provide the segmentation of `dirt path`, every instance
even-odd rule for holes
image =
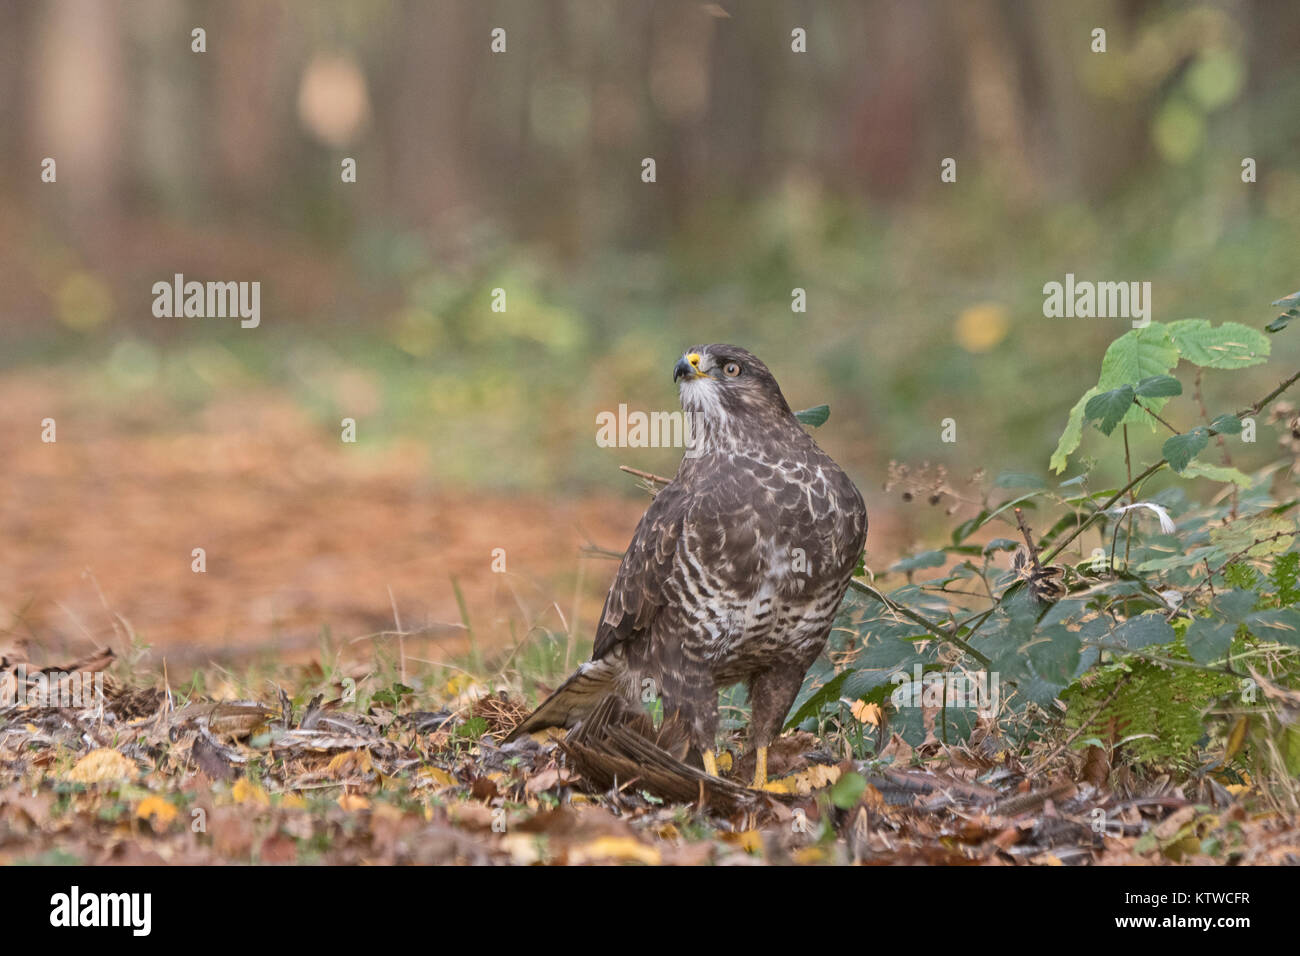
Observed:
[[[613,570],[611,561],[579,556],[585,543],[621,550],[649,499],[636,493],[575,501],[478,495],[435,487],[427,476],[428,447],[414,441],[375,449],[333,441],[277,393],[244,393],[187,418],[147,404],[110,414],[87,400],[67,377],[27,373],[0,379],[0,609],[5,621],[0,651],[25,638],[49,658],[110,642],[120,654],[126,626],[180,670],[216,659],[317,648],[323,626],[339,641],[394,628],[394,603],[404,630],[424,628],[443,654],[459,653],[467,645],[452,581],[459,583],[477,639],[491,645],[538,622],[554,631],[562,628],[553,601],[567,618],[578,608],[580,633],[588,631]],[[40,422],[55,418],[57,442],[42,443]],[[492,571],[495,548],[505,551],[506,574]],[[205,550],[206,572],[192,570],[195,548]]]

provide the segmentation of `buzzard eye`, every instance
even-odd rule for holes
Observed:
[[[735,361],[726,363],[723,370],[728,377],[737,377],[741,372],[741,366],[737,363]]]

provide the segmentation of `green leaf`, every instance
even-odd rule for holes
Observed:
[[[1039,676],[1057,688],[1063,687],[1069,683],[1079,661],[1081,646],[1081,635],[1062,626],[1045,630],[1044,637],[1027,645],[1027,653]]]
[[[1182,394],[1182,387],[1180,382],[1172,376],[1162,375],[1150,377],[1139,382],[1134,391],[1138,397],[1168,397]]]
[[[841,686],[853,671],[845,670],[837,674],[814,692],[786,722],[786,730],[796,727],[806,719],[817,716],[826,704],[839,698],[839,691]]]
[[[1224,656],[1228,650],[1237,627],[1237,623],[1196,616],[1188,627],[1185,637],[1187,649],[1195,661],[1204,664]]]
[[[865,671],[874,671],[877,678],[885,679],[894,668],[909,666],[921,660],[917,647],[917,634],[929,634],[917,625],[911,625],[911,634],[907,637],[901,637],[896,634],[882,634],[863,640],[864,646],[851,665],[859,669],[852,673],[861,674]],[[855,687],[874,686],[868,678],[856,679],[850,682]]]
[[[900,560],[889,568],[889,572],[910,572],[916,570],[941,566],[947,562],[947,556],[943,551],[931,550]]]
[[[996,551],[1014,551],[1021,543],[1013,539],[999,537],[991,540],[984,546],[983,553],[986,555]]]
[[[1155,376],[1167,375],[1177,363],[1179,354],[1172,342],[1167,325],[1154,322],[1143,328],[1129,330],[1111,343],[1103,357],[1098,387],[1104,390],[1139,381]]]
[[[1292,308],[1280,314],[1273,320],[1264,327],[1267,332],[1274,333],[1281,331],[1287,327],[1292,321],[1300,316],[1300,308]]]
[[[468,719],[456,729],[453,736],[457,738],[475,740],[488,733],[488,724],[486,718],[480,716]]]
[[[1202,425],[1189,431],[1169,438],[1162,446],[1162,454],[1174,471],[1181,473],[1187,466],[1207,445],[1210,437],[1208,429]]]
[[[1292,321],[1300,316],[1300,291],[1272,302],[1273,306],[1282,306],[1285,310],[1265,327],[1266,331],[1273,333],[1283,330]]]
[[[1300,611],[1292,607],[1287,607],[1257,612],[1248,616],[1246,623],[1252,634],[1262,640],[1276,641],[1293,646],[1300,646]]]
[[[1186,465],[1181,474],[1187,478],[1201,477],[1216,481],[1232,483],[1242,488],[1250,488],[1253,483],[1249,477],[1236,468],[1225,466],[1218,466],[1198,461],[1193,461]]]
[[[1235,415],[1229,414],[1225,414],[1217,417],[1211,422],[1209,428],[1219,434],[1233,435],[1240,434],[1243,429],[1243,424],[1240,418]]]
[[[1160,572],[1173,569],[1191,567],[1213,556],[1217,556],[1222,553],[1221,549],[1214,547],[1199,547],[1189,551],[1183,550],[1164,558],[1155,558],[1142,561],[1136,565],[1135,570],[1141,572]]]
[[[1135,650],[1152,645],[1170,643],[1176,639],[1176,633],[1161,612],[1150,612],[1127,620],[1112,632],[1109,642],[1121,644],[1131,650]]]
[[[1232,522],[1224,526],[1210,528],[1210,542],[1229,554],[1243,553],[1242,557],[1255,559],[1288,551],[1295,539],[1296,524],[1294,520],[1278,514],[1262,514]]]
[[[1094,420],[1100,420],[1099,427],[1104,434],[1109,435],[1133,405],[1135,393],[1133,386],[1125,384],[1117,388],[1097,395],[1088,401],[1084,411],[1085,424]]]
[[[1253,591],[1240,588],[1235,588],[1228,591],[1219,593],[1211,604],[1223,618],[1235,624],[1243,622],[1260,600],[1260,595]]]
[[[980,527],[989,519],[990,512],[983,508],[979,513],[956,527],[952,533],[951,539],[954,545],[959,545],[963,540]]]
[[[1042,489],[1046,487],[1046,483],[1040,476],[1024,473],[1004,471],[1000,473],[994,481],[994,486],[1001,488],[1025,488]]]
[[[1069,414],[1066,426],[1058,440],[1058,444],[1050,459],[1049,466],[1055,474],[1061,474],[1067,466],[1069,456],[1077,449],[1082,437],[1084,420],[1084,410],[1089,400],[1100,392],[1100,388],[1092,387],[1074,405]]]
[[[394,682],[391,687],[379,690],[373,695],[372,700],[387,708],[396,708],[404,697],[415,692],[414,688],[404,685],[399,682]]]
[[[1168,327],[1170,336],[1181,357],[1199,366],[1222,369],[1236,369],[1263,363],[1271,353],[1271,343],[1266,335],[1241,323],[1226,322],[1214,328],[1207,319],[1188,319],[1172,323]]]
[[[1112,342],[1103,358],[1097,389],[1105,391],[1153,377],[1167,376],[1177,364],[1180,355],[1171,340],[1167,325],[1154,322],[1144,328],[1132,329]],[[1146,424],[1154,431],[1158,424],[1144,411],[1136,406],[1130,409],[1122,422],[1130,424]],[[1151,411],[1158,413],[1166,403],[1166,398],[1156,397],[1145,403]]]
[[[818,427],[823,424],[828,420],[830,412],[828,404],[821,404],[796,412],[795,417],[802,423],[814,427]]]
[[[842,775],[829,790],[830,801],[838,808],[847,810],[857,805],[867,787],[867,781],[861,775],[851,771]]]
[[[1171,340],[1167,325],[1153,322],[1143,328],[1129,330],[1111,343],[1103,357],[1098,384],[1084,394],[1070,411],[1066,426],[1050,461],[1050,466],[1057,475],[1064,471],[1069,457],[1077,448],[1082,438],[1085,408],[1090,400],[1100,393],[1154,377],[1167,376],[1178,363],[1179,355]],[[1143,409],[1133,405],[1120,422],[1133,424],[1144,423],[1154,431],[1158,423]],[[1167,401],[1166,397],[1153,397],[1146,403],[1151,412],[1159,413]]]

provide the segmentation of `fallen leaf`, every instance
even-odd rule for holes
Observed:
[[[357,812],[366,810],[370,808],[371,804],[367,798],[358,794],[344,793],[339,797],[338,802],[339,806],[346,811],[353,812]]]
[[[150,820],[155,831],[162,831],[168,827],[178,814],[178,810],[172,803],[157,795],[146,797],[136,807],[136,818],[144,820]]]
[[[757,853],[763,849],[763,837],[761,831],[753,828],[738,832],[721,834],[722,840],[737,846],[748,853]]]
[[[446,787],[456,786],[457,782],[454,776],[449,772],[441,768],[434,766],[426,766],[419,771],[418,776],[423,777],[441,786]]]
[[[67,773],[65,777],[69,781],[89,784],[109,781],[126,780],[135,776],[137,772],[136,763],[114,749],[100,748],[90,752],[81,758]]]
[[[763,788],[771,792],[793,794],[808,794],[815,790],[824,788],[836,782],[842,773],[838,765],[813,764],[805,770],[769,783]]]
[[[911,763],[914,749],[897,733],[893,733],[889,741],[879,754],[880,759],[892,758],[895,766],[903,766]]]
[[[270,802],[268,794],[261,786],[246,777],[242,777],[232,786],[231,795],[237,804],[257,804],[263,806],[269,806]]]
[[[326,771],[338,778],[359,774],[371,773],[374,769],[372,760],[368,750],[354,749],[339,754],[331,759],[327,765]]]
[[[529,778],[525,784],[525,791],[529,793],[540,793],[551,789],[561,784],[568,784],[578,779],[578,775],[566,769],[552,766],[535,774]]]
[[[879,727],[883,718],[882,710],[877,704],[859,700],[851,704],[851,713],[859,722],[873,726]]]
[[[568,863],[576,865],[592,862],[612,861],[641,863],[647,865],[657,866],[661,861],[661,854],[657,848],[643,843],[633,837],[623,836],[601,836],[585,844],[568,849]]]

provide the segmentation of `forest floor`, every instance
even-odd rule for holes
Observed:
[[[1021,751],[990,732],[954,748],[932,739],[913,750],[874,713],[861,717],[878,739],[877,760],[852,760],[837,734],[790,733],[774,746],[766,791],[745,787],[753,762],[732,733],[718,782],[679,762],[672,741],[616,725],[574,738],[548,732],[506,747],[499,741],[526,711],[525,697],[552,687],[580,658],[618,553],[645,506],[645,498],[470,495],[433,487],[426,473],[427,448],[397,444],[350,458],[274,391],[242,393],[185,420],[145,403],[127,415],[69,404],[70,387],[56,376],[27,374],[0,379],[0,537],[9,552],[0,567],[0,752],[0,863],[847,863],[1041,864],[1300,863],[1300,828],[1247,788],[1134,774],[1095,748],[1079,750],[1062,738]],[[886,552],[898,534],[887,518],[873,522],[873,547]],[[57,443],[36,442],[32,429],[47,416],[58,422]],[[62,675],[90,674],[89,689]]]
[[[352,699],[347,681],[323,673],[318,663],[285,668],[260,699],[225,699],[121,682],[106,652],[92,659],[66,662],[62,671],[109,672],[102,697],[80,707],[74,694],[55,705],[31,696],[42,677],[28,670],[25,701],[0,706],[0,863],[183,864],[239,863],[736,864],[1264,864],[1300,862],[1300,832],[1294,819],[1270,810],[1247,790],[1131,778],[1092,749],[1082,757],[1054,747],[1035,755],[1004,750],[992,734],[969,746],[910,748],[894,737],[870,763],[840,758],[830,741],[797,731],[774,744],[766,791],[743,785],[753,766],[736,749],[723,752],[724,780],[708,779],[621,724],[590,736],[547,732],[504,747],[499,739],[526,712],[520,699],[465,677],[417,689],[399,684]],[[46,672],[44,687],[60,687],[60,676]]]

